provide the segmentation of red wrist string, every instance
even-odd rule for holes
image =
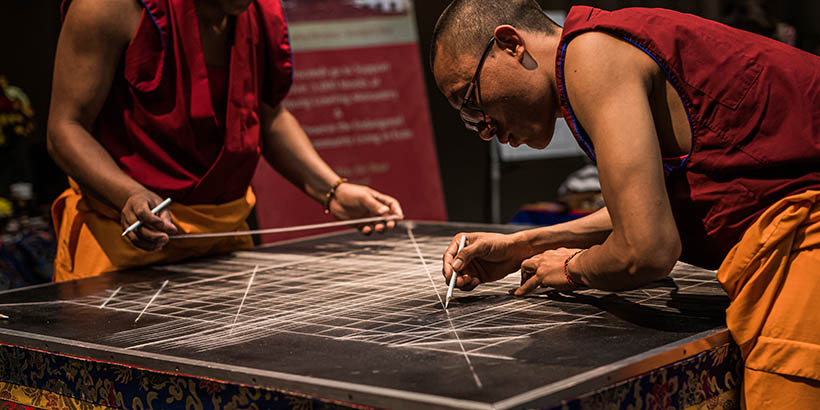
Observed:
[[[584,251],[584,249],[575,252],[571,255],[565,259],[563,266],[563,270],[567,281],[571,288],[572,290],[577,289],[577,285],[576,284],[572,279],[569,273],[569,269],[568,266],[571,259],[580,253]]]

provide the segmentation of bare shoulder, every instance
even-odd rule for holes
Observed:
[[[73,0],[68,10],[63,27],[63,34],[69,34],[80,40],[81,45],[86,39],[89,46],[102,43],[127,45],[138,28],[143,8],[137,0]]]
[[[607,85],[610,90],[614,85],[625,82],[633,83],[640,82],[649,87],[659,68],[650,57],[633,45],[624,40],[606,33],[593,31],[581,34],[569,42],[567,47],[564,66],[566,81],[576,86],[587,88]]]

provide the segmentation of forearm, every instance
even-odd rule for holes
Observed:
[[[572,248],[587,248],[604,242],[612,230],[612,225],[607,208],[603,208],[584,217],[560,224],[523,231],[513,234],[516,241],[531,248],[528,252],[533,255],[552,249],[561,247]]]
[[[274,169],[316,201],[322,203],[325,195],[335,182],[339,180],[339,176],[323,161],[312,145],[308,137],[294,116],[284,108],[273,109],[266,107],[268,119],[265,123],[262,134],[263,142],[263,156]]]
[[[659,249],[655,252],[667,253],[669,257],[658,257],[657,254],[643,258],[637,257],[629,252],[605,242],[604,244],[594,246],[576,255],[567,266],[571,276],[576,283],[592,288],[613,291],[631,290],[668,276],[674,266],[680,252],[675,249]],[[653,261],[666,260],[661,264],[645,261]]]
[[[585,250],[571,259],[568,267],[574,283],[592,288],[613,291],[633,289],[666,276],[671,270],[680,252],[675,229],[657,230],[657,237],[643,240],[630,240],[621,232],[613,233],[613,226],[608,209],[604,208],[591,215],[561,224],[524,231],[516,234],[516,241],[526,247],[526,255],[533,256],[549,250],[561,248],[579,248]],[[564,279],[562,274],[559,282],[564,283]]]
[[[76,122],[56,120],[51,120],[48,129],[48,151],[57,164],[70,176],[85,188],[90,190],[99,197],[120,211],[131,194],[147,189],[122,171],[109,154],[83,126]]]
[[[592,288],[613,291],[633,289],[668,276],[680,256],[682,245],[673,219],[659,219],[659,221],[649,226],[637,224],[614,223],[613,230],[602,244],[591,246],[577,246],[581,248],[588,248],[572,258],[567,266],[570,275],[576,283]]]

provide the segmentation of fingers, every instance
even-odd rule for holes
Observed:
[[[445,278],[447,284],[453,271],[452,263],[454,258],[457,251],[460,234],[454,237],[451,242],[445,250],[442,260],[442,272]]]
[[[553,288],[559,290],[569,290],[573,289],[566,280],[563,263],[567,255],[574,251],[570,249],[561,248],[554,250],[550,250],[523,261],[520,266],[521,276],[521,286],[515,290],[514,294],[519,296],[528,294],[540,286]]]
[[[399,216],[401,220],[405,217],[401,206],[398,200],[392,197],[385,195],[381,195],[386,198],[385,204],[389,206],[390,210],[390,214]],[[394,223],[396,221],[390,221]]]
[[[481,251],[481,246],[477,243],[475,244],[471,243],[469,235],[463,234],[467,236],[467,243],[461,251],[456,255],[454,250],[454,256],[453,267],[455,270],[460,272],[464,267],[469,265],[476,255],[477,253]],[[461,234],[456,237],[460,239]],[[457,249],[457,242],[456,247]]]
[[[162,249],[167,244],[169,240],[168,234],[147,228],[143,225],[127,235],[131,239],[133,244],[138,247],[145,250],[153,251]]]
[[[462,290],[468,291],[473,289],[482,282],[472,273],[476,271],[475,267],[464,268],[467,266],[463,262],[457,265],[452,264],[455,261],[461,261],[456,257],[460,257],[467,247],[467,244],[459,253],[458,248],[461,236],[468,236],[468,234],[460,233],[455,235],[446,249],[443,256],[443,264],[442,272],[445,279],[445,283],[449,284],[449,280],[453,274],[457,275],[455,286]]]
[[[170,212],[164,209],[159,215],[162,221],[163,225],[162,231],[170,235],[176,234],[178,231],[177,227],[172,223]]]
[[[163,232],[166,227],[165,222],[161,217],[156,215],[152,213],[150,209],[146,205],[146,207],[138,210],[136,214],[140,222],[141,220],[141,228],[149,228],[153,231]]]
[[[168,243],[170,234],[175,234],[178,230],[171,220],[170,212],[166,210],[161,210],[158,216],[150,211],[161,202],[157,196],[150,193],[141,193],[130,198],[123,209],[121,216],[121,224],[125,230],[136,222],[141,223],[138,227],[130,232],[126,236],[134,245],[142,249],[151,251],[161,249]]]
[[[372,206],[377,209],[374,211],[379,215],[385,216],[390,215],[396,215],[403,219],[404,215],[401,207],[398,201],[392,197],[371,189],[371,196],[379,205],[373,204]],[[396,225],[396,220],[391,220],[383,223],[379,223],[375,224],[374,229],[377,232],[381,233],[386,230],[393,229]]]
[[[521,274],[521,278],[520,285],[522,286],[532,277],[537,274],[538,265],[537,256],[532,258],[527,259],[523,262],[522,262],[520,270]]]
[[[370,215],[382,215],[380,216],[390,215],[392,210],[390,206],[390,201],[397,202],[396,200],[372,190],[364,199],[364,206]],[[361,232],[365,234],[369,234],[373,231],[380,233],[384,232],[386,228],[391,230],[395,225],[395,221],[389,221],[385,222],[380,222],[376,223],[371,226],[362,227]]]
[[[169,238],[167,233],[152,228],[149,224],[143,222],[140,226],[126,235],[127,238],[136,246],[142,249],[152,251],[161,249],[168,242]],[[123,218],[124,225],[131,226],[137,219],[130,219],[127,217]]]
[[[460,290],[465,291],[471,291],[477,287],[481,282],[479,278],[467,275],[462,275],[461,280],[462,278],[462,283],[459,287]],[[457,280],[458,282],[458,277]]]
[[[514,295],[519,296],[523,296],[531,292],[537,288],[541,285],[541,278],[537,275],[533,275],[525,282],[520,287],[515,290]]]
[[[403,211],[401,207],[399,202],[395,199],[386,195],[382,195],[388,200],[384,203],[389,207],[390,211],[389,214],[394,215],[398,215],[399,219],[403,219],[404,217]],[[391,220],[386,222],[386,227],[388,230],[396,228],[397,221],[395,220]]]
[[[331,210],[337,219],[348,219],[366,217],[396,215],[400,218],[404,218],[402,208],[396,199],[365,186],[351,183],[347,183],[339,186],[336,192],[335,201],[331,201]],[[397,224],[395,220],[389,220],[358,226],[358,230],[363,234],[368,235],[374,232],[383,233],[387,230],[395,228]]]
[[[521,273],[521,278],[520,287],[514,291],[514,295],[518,296],[522,296],[527,294],[541,285],[542,281],[542,277],[538,275],[539,261],[539,256],[535,256],[522,262],[520,271]]]

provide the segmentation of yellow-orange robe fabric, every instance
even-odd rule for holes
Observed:
[[[754,224],[748,228],[741,240],[729,253],[720,267],[717,277],[732,301],[726,313],[727,326],[740,348],[745,361],[744,384],[744,399],[747,408],[814,408],[820,404],[820,191],[808,191],[781,200],[766,210]]]
[[[89,195],[84,195],[75,182],[71,180],[71,187],[62,193],[52,205],[52,214],[58,241],[58,246],[54,269],[54,281],[61,281],[93,276],[106,272],[159,263],[167,263],[204,255],[224,253],[240,249],[247,249],[253,246],[252,238],[246,235],[221,238],[171,239],[160,251],[146,251],[136,247],[125,237],[121,237],[120,212]],[[211,232],[228,232],[249,229],[245,221],[256,201],[253,191],[249,187],[245,197],[219,205],[185,205],[172,202],[168,209],[179,234]]]

